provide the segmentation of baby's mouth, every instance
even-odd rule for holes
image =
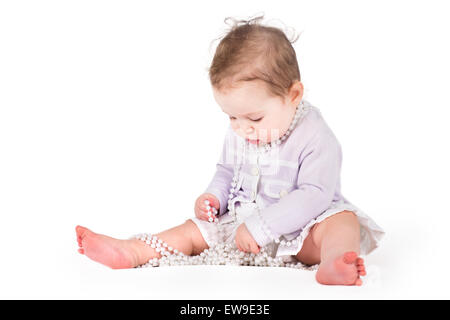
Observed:
[[[260,144],[260,140],[258,139],[254,140],[252,139],[246,138],[247,141],[252,144]]]

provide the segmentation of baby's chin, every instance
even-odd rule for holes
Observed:
[[[257,145],[259,146],[264,145],[269,143],[271,142],[266,139],[262,140],[264,139],[258,139],[254,140],[250,139],[246,139],[249,143],[253,145]]]
[[[251,138],[244,137],[240,136],[248,142],[253,145],[263,145],[275,142],[279,138],[278,131],[277,133],[272,136],[273,135],[269,135],[261,134],[263,135],[258,138],[255,136],[254,136]],[[252,138],[256,138],[257,139],[252,139]]]

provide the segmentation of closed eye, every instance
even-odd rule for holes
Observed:
[[[250,118],[248,119],[254,122],[258,122],[261,121],[264,117],[262,117],[258,119],[250,119]],[[234,120],[237,118],[230,116],[229,117],[230,120]]]

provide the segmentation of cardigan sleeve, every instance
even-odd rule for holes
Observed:
[[[331,203],[339,180],[342,158],[341,146],[334,135],[330,131],[323,130],[316,133],[299,156],[299,171],[295,189],[275,203],[257,211],[248,217],[244,222],[255,240],[260,246],[264,246],[274,240],[264,231],[264,223],[274,237],[278,238],[284,234],[288,234],[301,229],[310,221],[315,218],[328,208]]]
[[[233,155],[230,153],[232,145],[232,139],[231,128],[229,128],[225,140],[223,144],[223,148],[219,160],[216,165],[216,171],[209,185],[205,191],[205,193],[210,193],[214,195],[219,200],[220,206],[218,213],[219,216],[223,214],[227,211],[228,205],[228,200],[229,190],[231,187],[231,182],[234,174],[233,163]]]

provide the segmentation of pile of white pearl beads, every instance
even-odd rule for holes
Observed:
[[[268,253],[266,247],[261,248],[260,252],[256,254],[254,253],[243,252],[238,249],[234,243],[218,243],[205,250],[198,255],[190,256],[184,254],[173,248],[163,241],[154,235],[148,234],[139,234],[133,237],[141,240],[162,254],[162,258],[152,258],[145,264],[137,266],[137,268],[168,266],[197,265],[221,265],[244,266],[275,267],[285,267],[306,270],[317,270],[317,265],[311,266],[307,266],[299,262],[284,262],[281,257],[272,258]]]
[[[205,200],[204,203],[205,203],[208,216],[208,221],[211,222],[218,223],[219,219],[215,217],[217,213],[217,209],[214,207],[210,206],[210,204],[209,200]]]

